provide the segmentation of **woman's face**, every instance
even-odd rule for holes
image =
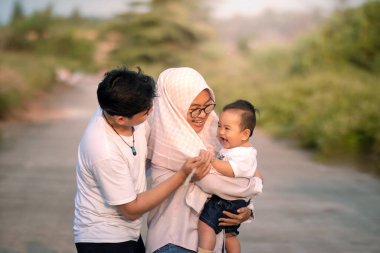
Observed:
[[[209,115],[215,107],[215,103],[212,99],[208,90],[206,89],[201,92],[198,95],[192,102],[188,110],[187,117],[187,121],[197,134],[198,133],[203,129]]]

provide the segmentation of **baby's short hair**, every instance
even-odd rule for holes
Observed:
[[[236,100],[236,101],[226,105],[223,107],[223,111],[229,110],[231,109],[242,110],[240,126],[241,130],[248,129],[250,130],[250,136],[252,136],[254,129],[256,125],[256,111],[259,111],[248,101],[244,100],[240,99],[241,100]]]

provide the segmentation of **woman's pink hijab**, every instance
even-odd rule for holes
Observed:
[[[203,77],[194,69],[187,67],[170,68],[161,73],[157,82],[157,90],[158,96],[154,102],[154,108],[150,121],[152,129],[148,145],[150,158],[152,158],[152,163],[160,167],[175,171],[179,170],[188,158],[198,156],[200,149],[218,149],[219,145],[216,138],[216,131],[218,118],[214,111],[211,113],[201,133],[197,134],[186,120],[188,110],[192,102],[199,93],[205,89],[209,91],[211,97],[215,102],[215,97],[213,92],[207,84]]]
[[[189,107],[200,92],[206,89],[209,91],[211,97],[215,102],[215,97],[213,92],[207,84],[203,77],[194,69],[186,67],[179,68],[170,68],[161,73],[157,82],[157,90],[158,96],[154,102],[154,109],[150,119],[151,130],[152,129],[148,143],[148,156],[152,161],[152,171],[153,185],[158,184],[180,169],[186,160],[192,157],[196,157],[202,148],[215,151],[219,150],[219,144],[216,138],[216,133],[218,118],[214,111],[210,114],[201,133],[197,134],[186,120]],[[195,184],[190,184],[188,188],[184,188],[185,198],[186,204],[199,213],[207,199],[208,194],[204,192]]]

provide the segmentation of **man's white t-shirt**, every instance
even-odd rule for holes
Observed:
[[[102,114],[102,110],[99,108],[92,117],[87,127],[79,145],[78,154],[78,160],[76,168],[77,188],[75,203],[74,238],[75,242],[80,242],[113,243],[133,240],[137,241],[140,235],[140,231],[142,222],[142,218],[132,221],[128,220],[117,211],[116,206],[130,202],[134,200],[138,194],[146,190],[145,164],[147,153],[147,142],[146,134],[148,130],[147,124],[143,123],[135,127],[134,136],[137,155],[133,156],[131,150],[114,131],[106,121]],[[133,138],[123,136],[124,140],[131,146],[133,142]]]
[[[218,157],[222,158],[222,160],[229,162],[233,170],[235,177],[253,177],[257,167],[257,160],[256,158],[257,154],[257,150],[253,147],[234,147],[236,148],[226,149],[222,148],[219,152]]]

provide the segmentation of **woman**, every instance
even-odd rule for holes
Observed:
[[[198,72],[190,68],[170,68],[160,74],[157,84],[157,90],[158,96],[154,103],[154,109],[151,119],[152,129],[150,139],[148,143],[149,155],[152,161],[152,172],[153,186],[157,185],[180,169],[185,160],[198,154],[201,149],[218,150],[219,146],[216,136],[216,130],[218,118],[213,111],[215,104],[215,97],[212,91],[203,78]],[[228,196],[243,197],[250,196],[261,186],[261,180],[257,178],[248,179],[240,178],[228,178],[215,173],[210,173],[201,180],[179,189],[168,198],[159,206],[151,211],[148,218],[147,252],[185,252],[196,252],[198,240],[197,227],[199,214],[209,194],[217,194],[228,199]],[[229,215],[233,218],[236,218],[238,223],[248,219],[252,211],[246,208],[241,215]],[[205,175],[196,175],[197,179]]]

